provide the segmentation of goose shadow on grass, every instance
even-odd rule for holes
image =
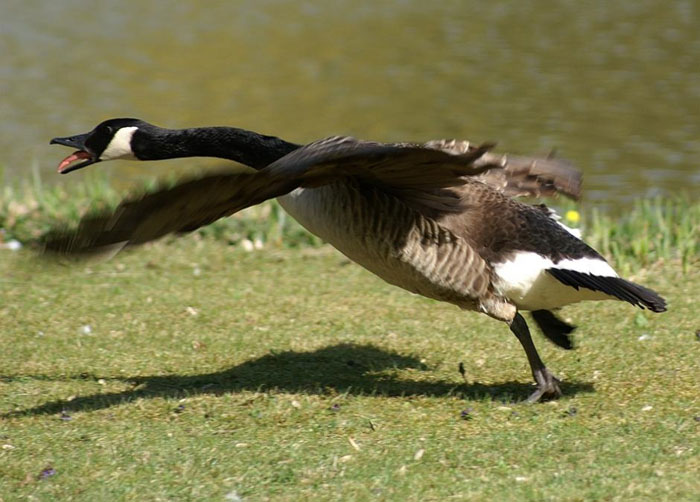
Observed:
[[[381,397],[436,396],[454,395],[467,399],[491,399],[496,401],[511,402],[523,400],[533,391],[533,385],[528,381],[510,381],[489,384],[460,382],[457,378],[453,381],[412,379],[398,376],[393,370],[411,369],[422,371],[430,371],[418,358],[389,351],[370,345],[338,344],[307,352],[288,351],[268,354],[222,371],[195,375],[154,375],[115,378],[133,385],[131,389],[110,393],[97,393],[66,400],[56,400],[28,409],[11,411],[0,416],[5,417],[56,414],[65,411],[75,412],[99,410],[139,399],[158,398],[179,398],[202,394],[217,395],[242,391],[268,391],[315,394],[343,393]],[[561,387],[565,396],[594,391],[591,383],[564,382]],[[0,380],[11,381],[15,379],[35,378],[49,381],[66,379],[61,377],[1,376]],[[72,380],[100,379],[99,375],[83,374],[67,377]]]

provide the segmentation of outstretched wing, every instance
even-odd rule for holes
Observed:
[[[60,228],[50,231],[43,239],[45,251],[62,254],[77,254],[92,253],[144,243],[174,232],[188,232],[265,200],[281,196],[300,186],[309,187],[320,186],[351,176],[368,183],[378,184],[394,190],[430,190],[459,185],[464,175],[482,173],[486,167],[475,167],[473,161],[487,151],[487,145],[464,156],[455,156],[436,150],[418,146],[404,146],[366,142],[344,137],[333,137],[306,145],[279,159],[260,171],[236,173],[219,173],[185,181],[150,192],[129,197],[121,202],[117,208],[89,215],[83,218],[76,229]]]
[[[51,230],[42,239],[45,251],[57,254],[90,254],[118,250],[126,246],[142,244],[174,232],[188,232],[265,200],[287,193],[296,186],[291,180],[274,178],[263,172],[243,172],[214,174],[182,182],[170,187],[163,187],[155,191],[131,196],[123,200],[115,209],[89,214],[82,218],[77,228],[60,227]]]
[[[495,166],[490,164],[478,161],[493,145],[484,144],[457,155],[425,145],[401,143],[390,144],[362,141],[349,137],[340,137],[336,136],[317,141],[293,151],[269,165],[263,170],[271,173],[299,179],[301,186],[308,187],[320,186],[337,180],[342,177],[351,176],[365,182],[400,190],[429,190],[460,185],[465,182],[460,177],[478,175]]]
[[[492,159],[486,157],[490,145],[471,147],[460,153],[452,152],[426,145],[372,143],[345,137],[332,137],[309,144],[292,152],[259,171],[238,173],[218,173],[184,181],[172,186],[127,198],[116,209],[85,216],[76,229],[59,228],[49,232],[43,239],[45,251],[62,254],[84,254],[144,243],[174,232],[188,232],[260,202],[286,194],[298,187],[317,187],[351,177],[380,187],[415,204],[443,211],[455,211],[461,200],[450,188],[464,184],[466,177],[482,175],[491,169],[504,167],[500,157]]]

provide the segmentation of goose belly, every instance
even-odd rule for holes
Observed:
[[[404,265],[389,248],[386,235],[378,235],[379,228],[370,226],[365,220],[360,199],[348,190],[336,189],[334,185],[314,189],[300,188],[278,199],[282,207],[303,226],[308,230],[333,246],[346,256],[390,283],[404,287]]]
[[[315,235],[336,246],[354,254],[368,253],[370,251],[360,244],[364,239],[354,234],[357,229],[356,215],[348,206],[344,191],[332,190],[328,186],[319,188],[298,188],[287,195],[277,198],[283,209],[309,231]]]
[[[466,306],[468,299],[461,299],[459,294],[443,284],[438,284],[433,277],[406,257],[409,248],[414,248],[412,238],[416,230],[414,224],[415,217],[410,210],[379,191],[363,193],[351,187],[336,184],[312,189],[300,188],[278,199],[284,209],[308,230],[332,245],[350,259],[391,284],[420,295]]]

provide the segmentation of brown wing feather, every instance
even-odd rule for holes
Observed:
[[[562,159],[513,156],[499,156],[504,159],[503,166],[491,169],[481,174],[478,179],[512,197],[517,196],[544,197],[561,194],[576,200],[580,198],[582,179],[581,172],[568,162]],[[489,156],[500,157],[494,154],[486,154]]]
[[[60,228],[50,231],[43,239],[45,250],[52,253],[65,254],[84,254],[97,253],[115,246],[136,245],[151,241],[173,232],[188,232],[248,207],[289,192],[296,186],[289,180],[278,178],[274,179],[267,173],[261,171],[252,173],[234,173],[216,174],[186,181],[171,187],[162,188],[152,192],[126,198],[116,209],[89,215],[83,218],[76,229]]]
[[[481,181],[511,197],[519,196],[542,197],[553,196],[561,194],[576,200],[581,197],[582,173],[566,160],[553,158],[551,155],[546,157],[513,156],[486,152],[473,162],[476,167],[488,167],[476,178]],[[448,140],[435,140],[427,143],[426,147],[440,150],[455,155],[461,155],[475,150],[475,146],[466,141]]]
[[[281,174],[288,177],[298,177],[304,187],[319,186],[346,176],[351,176],[363,181],[399,189],[434,189],[460,185],[464,182],[459,177],[478,175],[492,167],[475,162],[491,148],[490,144],[480,145],[460,155],[456,155],[437,149],[415,144],[385,144],[358,140],[350,137],[330,137],[312,143],[296,150],[267,166],[264,170],[274,174]]]

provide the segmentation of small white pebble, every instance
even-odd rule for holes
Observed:
[[[14,239],[11,239],[5,243],[5,248],[12,251],[16,251],[22,248],[22,244],[18,241]]]
[[[199,267],[195,267],[193,270],[193,275],[196,276],[200,276],[201,274],[201,269]]]
[[[259,239],[255,239],[255,240],[253,243],[254,247],[256,250],[260,250],[263,249],[264,245],[264,243]]]
[[[12,450],[16,447],[10,444],[3,444],[2,447],[3,450]]]
[[[37,336],[44,336],[45,334],[44,332],[40,330],[40,331],[37,332]]]
[[[85,325],[81,327],[81,333],[86,335],[92,333],[92,329],[90,325]]]
[[[420,449],[415,453],[414,458],[415,461],[419,461],[423,456],[425,452],[425,450],[424,449]]]
[[[186,308],[186,312],[191,315],[194,316],[198,315],[198,311],[194,308],[190,306],[189,306],[187,307]]]
[[[241,245],[245,251],[250,252],[254,251],[255,248],[253,242],[248,239],[244,239],[241,241]]]
[[[644,406],[641,410],[644,411],[649,411],[653,409],[653,406],[649,405]]]
[[[232,491],[231,491],[225,495],[224,500],[227,502],[243,502],[243,498],[237,494],[238,493],[234,490]]]
[[[528,478],[523,476],[516,476],[515,479],[516,482],[524,482],[528,481]]]
[[[640,341],[643,341],[651,339],[651,337],[650,335],[645,333],[638,337],[639,342]]]
[[[238,442],[240,443],[235,443],[234,447],[239,448],[244,448],[249,446],[249,444],[244,442]]]
[[[101,378],[99,379],[98,379],[97,383],[100,385],[105,385],[106,383],[105,379]]]
[[[291,402],[291,406],[298,409],[301,408],[301,404],[296,400],[292,400]]]

